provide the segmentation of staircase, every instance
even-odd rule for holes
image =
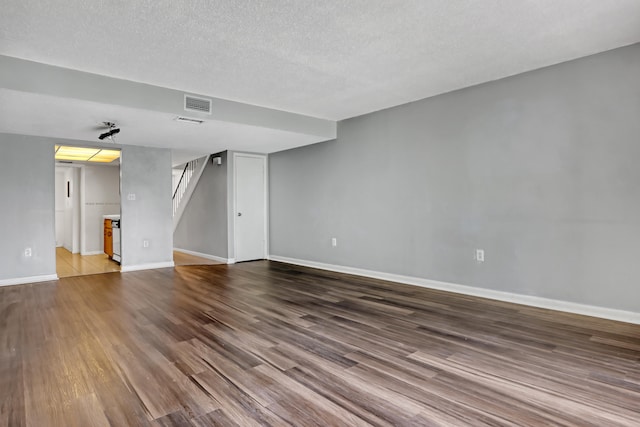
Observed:
[[[208,156],[193,160],[187,163],[184,168],[181,176],[177,184],[173,194],[173,230],[175,231],[183,213],[203,172],[207,165],[211,155],[206,155]]]

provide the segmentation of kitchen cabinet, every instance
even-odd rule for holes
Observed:
[[[113,256],[113,238],[112,219],[104,219],[104,251],[111,259]]]

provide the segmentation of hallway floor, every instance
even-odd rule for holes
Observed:
[[[56,271],[59,278],[105,273],[120,271],[120,266],[117,262],[110,260],[106,254],[90,255],[83,256],[79,254],[73,254],[63,247],[56,247]]]
[[[80,276],[113,272],[120,272],[120,265],[116,262],[111,260],[106,254],[88,255],[73,254],[63,247],[56,247],[56,271],[59,278]],[[174,251],[174,261],[176,266],[195,265],[214,265],[223,263],[192,255]]]

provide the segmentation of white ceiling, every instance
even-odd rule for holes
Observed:
[[[339,120],[630,44],[640,42],[640,0],[387,0],[262,1],[254,0],[121,0],[105,1],[77,0],[3,0],[0,18],[0,54],[140,82],[323,118]],[[145,138],[152,139],[157,127],[147,126]],[[209,133],[208,143],[216,137]]]
[[[174,114],[165,113],[106,104],[0,89],[0,129],[7,133],[25,134],[82,141],[87,140],[82,136],[91,135],[95,143],[98,143],[97,136],[106,130],[98,127],[102,120],[118,117],[118,125],[123,131],[115,137],[118,144],[137,145],[175,149],[173,164],[180,164],[204,154],[220,152],[229,148],[229,141],[234,141],[234,150],[265,153],[283,150],[318,142],[318,139],[308,135],[223,121],[209,120],[199,125],[177,122]]]

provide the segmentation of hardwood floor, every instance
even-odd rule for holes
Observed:
[[[563,313],[265,261],[232,265],[188,266],[167,269],[68,278],[54,282],[0,288],[0,422],[1,426],[242,426],[265,425],[323,426],[522,425],[637,426],[640,422],[640,326]]]
[[[59,278],[105,273],[110,272],[116,272],[120,271],[120,267],[118,263],[109,259],[108,255],[104,254],[92,255],[86,255],[74,254],[62,247],[56,247],[56,272]]]
[[[222,264],[222,262],[212,260],[177,251],[173,252],[174,263],[176,266],[193,265],[215,265]]]
[[[111,260],[106,254],[92,255],[86,255],[74,254],[62,247],[56,247],[56,270],[58,277],[63,278],[85,275],[89,275],[120,271],[120,265],[116,262]],[[174,260],[175,266],[190,265],[214,265],[221,264],[220,262],[175,251],[173,251]]]

